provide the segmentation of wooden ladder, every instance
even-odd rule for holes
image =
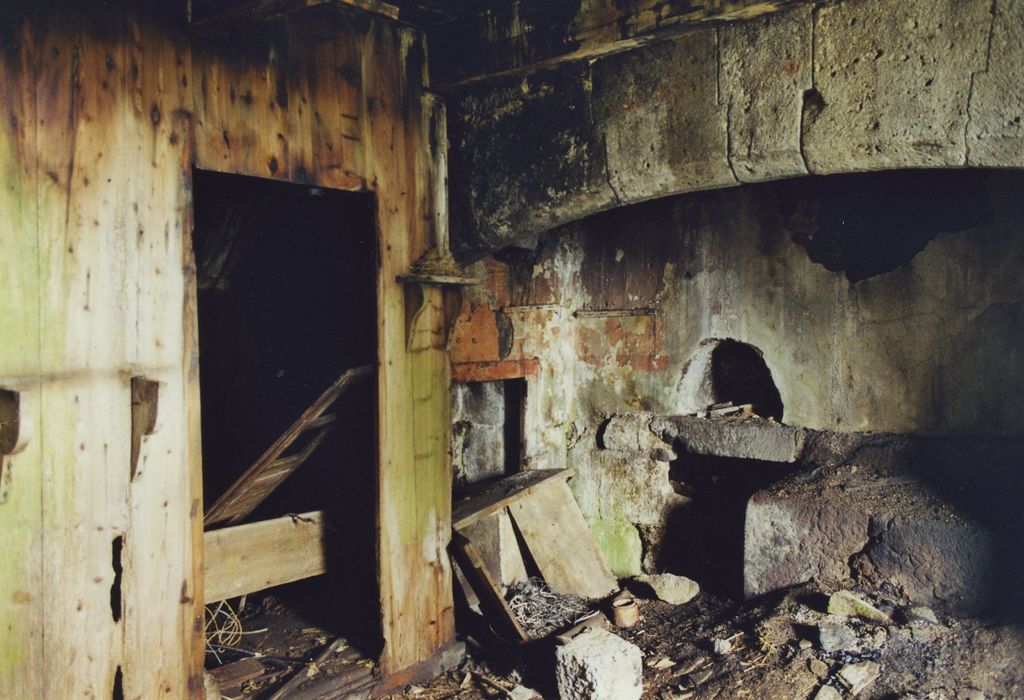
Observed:
[[[335,414],[325,413],[351,384],[373,373],[374,366],[363,366],[345,371],[300,417],[295,423],[272,444],[225,492],[204,515],[204,527],[226,521],[234,523],[247,516],[275,490],[284,480],[298,469],[325,439],[336,418]],[[287,456],[282,455],[305,431],[318,431],[300,451]]]

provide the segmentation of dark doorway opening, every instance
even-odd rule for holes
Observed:
[[[372,196],[199,171],[194,176],[195,212],[194,246],[197,272],[205,507],[209,508],[347,369],[377,364],[376,307],[377,239]],[[265,610],[287,611],[302,623],[346,639],[372,659],[380,652],[381,637],[375,549],[377,439],[376,434],[377,399],[375,373],[353,385],[332,405],[330,431],[302,465],[240,522],[247,523],[314,511],[324,511],[326,573],[248,596],[249,607],[266,599]],[[260,637],[245,637],[245,644],[257,646]]]

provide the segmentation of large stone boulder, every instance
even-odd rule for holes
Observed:
[[[896,586],[914,603],[942,606],[969,614],[980,612],[991,602],[992,568],[996,544],[991,532],[965,517],[934,494],[916,478],[844,466],[796,476],[754,494],[748,501],[745,523],[743,587],[748,598],[816,578],[839,580],[852,577],[877,585],[887,582]]]

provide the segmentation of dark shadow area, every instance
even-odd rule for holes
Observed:
[[[783,226],[806,251],[811,260],[832,271],[842,272],[853,282],[891,271],[910,262],[938,233],[969,229],[989,222],[992,217],[985,172],[941,171],[899,171],[804,178],[773,183]]]
[[[715,346],[711,354],[710,369],[713,393],[718,402],[731,402],[736,405],[751,404],[755,414],[781,421],[783,417],[783,403],[770,371],[759,349],[751,345],[731,339],[723,339]]]
[[[980,438],[925,437],[915,440],[908,461],[907,470],[960,513],[986,530],[992,539],[990,569],[985,579],[990,586],[986,596],[990,613],[994,618],[1024,626],[1024,551],[1021,546],[1024,533],[1024,438]]]
[[[345,370],[362,365],[376,365],[376,234],[371,197],[251,178],[195,172],[195,245],[199,292],[198,298],[205,501],[208,508]],[[379,647],[379,611],[375,572],[376,450],[376,382],[372,375],[348,388],[328,411],[337,417],[326,439],[298,469],[245,520],[252,521],[315,510],[325,510],[329,527],[328,575],[275,590],[277,596],[300,615],[322,627],[374,647]],[[295,454],[316,432],[308,431],[284,455]]]
[[[666,524],[666,537],[659,553],[658,570],[681,574],[698,581],[703,589],[716,595],[734,599],[743,599],[744,526],[747,501],[752,494],[799,469],[796,464],[696,455],[686,453],[671,464],[670,478],[686,486],[693,499],[688,505],[672,512]]]

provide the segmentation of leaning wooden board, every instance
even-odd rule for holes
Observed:
[[[474,488],[471,492],[453,504],[452,521],[453,528],[462,531],[482,519],[502,510],[511,502],[526,497],[550,481],[564,481],[575,473],[570,469],[545,469],[543,470],[527,470],[488,484]]]
[[[301,466],[325,439],[335,417],[324,413],[352,383],[371,374],[374,370],[374,366],[362,366],[344,372],[310,407],[306,409],[296,422],[270,446],[225,492],[205,514],[204,525],[208,526],[225,521],[236,522],[247,516],[268,497],[270,493]],[[288,456],[281,455],[307,431],[318,431],[314,436],[298,453]]]
[[[594,541],[590,530],[567,484],[567,479],[574,473],[568,469],[524,471],[483,487],[457,503],[453,510],[453,530],[466,537],[469,525],[507,508],[541,574],[552,589],[562,593],[571,593],[590,598],[600,598],[617,590],[617,581],[608,568]]]
[[[510,641],[521,642],[528,641],[529,637],[519,624],[489,572],[474,544],[456,529],[453,534],[450,552],[478,597],[483,611],[496,627],[496,631]]]
[[[527,497],[517,499],[508,504],[509,512],[541,574],[551,589],[559,593],[574,594],[589,598],[605,597],[618,589],[617,581],[609,569],[595,543],[591,532],[565,480],[551,479],[543,482],[543,488],[534,488]]]

